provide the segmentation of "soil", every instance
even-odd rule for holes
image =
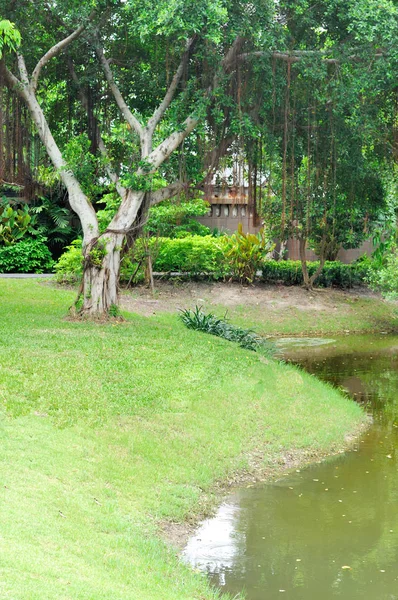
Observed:
[[[244,286],[234,283],[189,282],[185,283],[157,282],[154,295],[145,287],[137,287],[130,291],[122,291],[121,306],[126,310],[146,316],[154,315],[164,312],[175,312],[180,309],[192,308],[196,305],[205,307],[222,306],[227,310],[236,306],[252,306],[274,311],[284,310],[293,307],[304,312],[329,311],[348,298],[352,301],[359,298],[368,297],[379,298],[380,296],[366,288],[356,288],[352,290],[318,289],[310,292],[300,287],[276,285],[257,284],[253,286]]]

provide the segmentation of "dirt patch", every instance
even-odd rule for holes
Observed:
[[[168,282],[157,282],[154,296],[146,287],[138,287],[131,291],[122,293],[121,300],[121,306],[126,310],[146,316],[154,315],[164,312],[174,312],[180,309],[191,308],[198,305],[208,309],[212,307],[222,306],[226,309],[241,306],[262,308],[266,310],[285,310],[293,307],[301,312],[326,311],[332,310],[345,301],[354,302],[358,299],[366,297],[378,298],[378,295],[365,288],[345,291],[331,289],[308,291],[303,288],[261,284],[253,286],[244,286],[232,283],[191,282],[175,284]]]

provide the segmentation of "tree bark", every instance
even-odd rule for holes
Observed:
[[[306,238],[299,238],[299,254],[301,263],[303,278],[303,286],[307,289],[311,289],[306,257],[306,246],[307,242]]]
[[[84,262],[82,290],[77,302],[77,311],[83,316],[94,317],[101,317],[112,314],[112,308],[116,310],[119,303],[119,290],[118,286],[120,271],[121,250],[125,235],[112,232],[107,232],[91,243],[84,249]]]
[[[323,269],[325,262],[325,247],[324,243],[321,243],[320,248],[320,255],[319,257],[320,263],[318,267],[314,273],[309,277],[307,262],[306,257],[306,246],[307,242],[306,238],[299,238],[299,252],[302,269],[303,277],[303,286],[308,290],[312,290],[314,283],[321,273]]]
[[[309,282],[310,284],[310,289],[312,289],[315,281],[318,278],[322,271],[325,263],[326,257],[326,247],[327,249],[326,237],[324,234],[319,248],[319,259],[320,263],[318,267],[311,277]]]

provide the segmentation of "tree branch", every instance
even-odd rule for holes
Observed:
[[[38,62],[36,66],[33,71],[30,84],[32,90],[34,94],[37,88],[38,82],[42,68],[54,57],[57,55],[73,41],[79,37],[83,32],[87,26],[93,19],[96,13],[92,12],[89,17],[88,22],[81,25],[72,33],[68,36],[56,44],[45,53]]]
[[[266,56],[292,63],[300,62],[303,58],[308,57],[321,58],[324,63],[331,64],[340,64],[342,59],[332,58],[328,58],[325,56],[326,52],[320,51],[303,50],[303,51],[296,50],[291,52],[275,51],[256,51],[239,54],[236,58],[240,61],[248,60],[253,57],[262,57]],[[357,61],[361,59],[359,55],[351,55],[346,58],[350,61]],[[377,59],[386,55],[382,52],[378,52],[372,56]]]
[[[222,68],[227,72],[231,70],[234,65],[239,51],[245,39],[240,36],[237,36],[226,54],[222,62]]]
[[[29,78],[27,70],[25,61],[23,55],[17,52],[18,67],[21,77],[21,81],[24,85],[29,86]]]
[[[193,130],[199,122],[199,119],[191,116],[189,116],[182,125],[183,129],[180,131],[173,133],[157,146],[146,159],[152,165],[149,171],[140,170],[140,174],[153,174],[157,169],[172,153]]]
[[[108,61],[105,56],[102,47],[96,42],[95,49],[96,53],[105,75],[106,79],[113,94],[117,104],[122,114],[129,125],[140,137],[142,140],[144,133],[144,131],[142,126],[138,120],[129,109],[114,79],[113,74]]]
[[[17,91],[17,88],[21,88],[23,87],[23,83],[10,71],[6,65],[5,61],[4,56],[3,56],[0,61],[0,68],[5,79],[7,81],[11,88]]]
[[[176,195],[180,192],[187,187],[182,181],[177,181],[161,189],[149,193],[149,199],[150,207],[163,201],[171,198]]]
[[[154,112],[147,125],[152,133],[159,122],[170,105],[172,101],[188,61],[190,52],[197,37],[193,37],[188,39],[186,44],[186,48],[181,59],[181,61],[163,100],[159,106]]]

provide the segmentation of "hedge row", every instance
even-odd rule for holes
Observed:
[[[356,263],[346,264],[337,261],[326,262],[321,273],[316,280],[315,285],[322,287],[333,287],[348,288],[365,283],[368,272],[368,265],[360,262]],[[303,276],[300,261],[294,261],[288,260],[276,261],[270,260],[265,262],[262,267],[262,281],[269,283],[282,283],[285,285],[301,285],[303,282]],[[307,262],[308,272],[310,276],[315,272],[319,265],[319,262]]]
[[[215,279],[219,279],[223,277],[227,274],[228,270],[224,254],[224,250],[228,239],[226,236],[217,238],[210,236],[192,236],[184,238],[161,238],[153,242],[154,263],[153,267],[155,271],[169,273],[173,272],[186,273],[193,277],[204,275],[210,276]]]
[[[173,239],[163,238],[158,241],[158,253],[153,265],[155,271],[166,273],[178,272],[187,274],[192,277],[202,275],[216,279],[221,279],[230,276],[229,266],[224,254],[228,241],[226,237],[215,238],[210,236],[205,237],[194,236],[183,239]],[[345,264],[338,261],[326,262],[322,271],[315,283],[321,287],[336,287],[347,288],[364,283],[368,270],[368,265],[364,263]],[[303,281],[301,262],[288,260],[277,261],[268,259],[263,261],[260,280],[266,283],[280,283],[286,285],[301,285]],[[319,266],[319,262],[308,262],[307,266],[310,277]]]
[[[149,242],[149,251],[152,257],[154,271],[169,274],[177,273],[188,278],[209,278],[217,280],[231,278],[231,270],[225,255],[229,239],[225,236],[217,238],[210,236],[192,236],[185,238],[151,238]],[[368,270],[368,264],[361,263],[344,264],[336,261],[326,263],[322,272],[315,283],[319,286],[347,288],[364,283]],[[280,283],[286,285],[299,285],[303,284],[303,279],[300,261],[284,261],[264,260],[262,264],[260,280],[266,283]],[[58,281],[72,281],[78,279],[81,275],[82,269],[81,242],[75,241],[60,258],[56,267]],[[135,248],[135,254],[123,260],[121,270],[121,281],[128,281],[133,273],[137,270],[137,266],[143,259],[148,251],[140,240]],[[315,262],[308,262],[308,270],[310,275],[315,272],[319,263]]]

